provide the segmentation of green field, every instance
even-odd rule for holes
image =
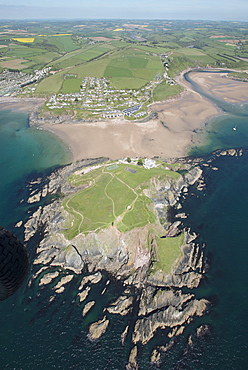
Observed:
[[[53,75],[49,74],[43,79],[39,81],[37,87],[20,89],[21,96],[44,96],[48,97],[54,94],[78,93],[80,86],[85,77],[105,78],[109,87],[118,90],[141,90],[137,100],[133,92],[124,95],[122,100],[117,91],[117,98],[113,101],[106,99],[106,106],[101,105],[92,113],[93,107],[91,103],[80,108],[79,103],[76,111],[78,118],[90,119],[99,112],[98,116],[93,118],[102,118],[104,112],[114,108],[121,111],[133,104],[143,104],[143,112],[149,102],[163,100],[176,95],[182,90],[179,86],[162,83],[165,70],[171,79],[187,68],[204,67],[218,67],[239,70],[247,70],[248,48],[248,28],[247,23],[243,22],[236,24],[232,22],[211,22],[211,28],[208,22],[201,21],[197,22],[191,21],[184,22],[176,21],[167,22],[156,20],[147,20],[143,25],[133,28],[119,20],[103,21],[85,20],[83,26],[66,21],[50,22],[23,22],[21,27],[18,22],[12,21],[7,25],[0,19],[0,68],[12,71],[19,71],[30,74],[37,70],[50,67]],[[58,109],[49,110],[51,114],[63,114],[69,110],[73,112],[74,106],[62,106]],[[73,74],[77,76],[72,82],[65,79],[65,74]],[[14,41],[19,38],[24,40],[31,38],[33,42],[24,42]],[[153,80],[161,82],[154,90]],[[106,87],[99,100],[103,101],[102,97],[107,95]],[[97,99],[88,99],[97,103]],[[122,28],[121,32],[113,31]]]
[[[164,81],[161,83],[154,89],[153,94],[153,100],[156,101],[162,101],[167,99],[178,94],[183,91],[183,90],[182,86],[178,85],[169,85]]]
[[[143,195],[143,190],[148,185],[148,181],[153,177],[164,177],[169,176],[176,179],[180,176],[177,172],[165,170],[161,164],[159,167],[148,170],[140,166],[128,165],[128,168],[134,169],[137,173],[132,173],[126,170],[127,165],[123,164],[119,164],[116,168],[109,168],[104,165],[100,168],[91,171],[83,175],[72,175],[68,180],[75,186],[87,186],[84,190],[80,190],[72,195],[64,199],[63,204],[64,208],[74,217],[69,227],[65,232],[66,238],[71,239],[81,232],[86,233],[110,226],[115,225],[120,231],[125,232],[134,228],[156,223],[157,217],[149,206],[153,203],[150,198]]]
[[[77,78],[68,78],[64,80],[63,85],[61,91],[62,94],[66,94],[74,92],[78,92],[80,91],[81,79]]]
[[[61,88],[64,80],[63,73],[57,73],[41,81],[38,86],[36,90],[37,93],[47,94],[51,94],[58,93],[58,92]]]
[[[107,66],[104,73],[104,77],[110,78],[113,77],[133,77],[133,75],[130,69],[125,68],[121,68],[109,66]]]
[[[49,36],[47,40],[48,43],[57,47],[60,53],[61,52],[70,52],[79,48],[80,47],[72,42],[71,36]]]
[[[85,77],[103,77],[108,78],[112,86],[116,89],[139,89],[155,77],[158,73],[162,75],[163,69],[159,56],[147,56],[144,51],[129,47],[126,51],[126,55],[119,51],[114,52],[110,50],[111,54],[98,58],[110,48],[105,49],[102,47],[92,47],[85,52],[73,51],[49,64],[57,69],[61,68],[64,69],[69,73],[75,74],[82,79]],[[52,76],[46,78],[47,82],[41,81],[37,89],[37,93],[47,93],[47,86],[51,86],[52,93],[56,93],[60,92],[63,82],[63,73],[57,72],[57,79]],[[88,60],[93,59],[93,58],[97,58],[89,63]],[[78,89],[73,90],[70,92],[78,92]]]
[[[230,75],[234,77],[239,79],[248,80],[248,73],[246,72],[232,72],[228,75]]]

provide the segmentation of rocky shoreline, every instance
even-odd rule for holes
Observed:
[[[25,242],[31,242],[34,235],[41,230],[44,235],[37,249],[33,264],[39,268],[30,281],[30,285],[37,278],[41,287],[61,275],[61,279],[53,289],[57,293],[62,293],[65,289],[65,285],[72,280],[75,276],[82,275],[81,283],[78,289],[78,299],[82,307],[82,316],[86,317],[89,311],[95,306],[96,302],[87,299],[92,287],[102,282],[103,274],[107,273],[122,284],[123,289],[120,295],[105,308],[98,320],[89,325],[89,332],[88,336],[91,341],[97,340],[107,331],[113,315],[127,316],[131,314],[135,319],[134,325],[127,325],[120,339],[123,346],[128,335],[131,340],[132,346],[127,369],[139,369],[137,360],[140,345],[146,345],[154,336],[159,328],[165,330],[168,341],[167,346],[156,347],[151,354],[151,363],[159,365],[161,354],[169,350],[176,342],[176,338],[183,333],[187,325],[197,317],[202,316],[209,310],[210,302],[206,299],[197,299],[192,290],[199,286],[208,268],[208,264],[204,251],[204,246],[199,243],[197,235],[183,227],[182,220],[188,216],[180,213],[181,205],[179,200],[187,195],[189,186],[194,185],[200,191],[204,189],[204,181],[200,167],[201,159],[184,158],[173,160],[185,164],[186,172],[177,180],[153,183],[146,193],[152,200],[160,218],[164,221],[165,237],[173,237],[183,232],[185,236],[181,250],[182,255],[169,273],[164,274],[161,270],[151,273],[151,268],[153,257],[152,249],[156,247],[156,242],[152,240],[150,251],[142,247],[148,237],[145,228],[135,229],[123,235],[114,227],[101,230],[97,233],[80,234],[69,242],[62,233],[65,211],[61,206],[62,196],[54,200],[49,204],[44,206],[40,205],[25,224]],[[66,181],[69,175],[82,167],[94,165],[105,162],[107,158],[99,158],[80,161],[64,167],[56,171],[49,176],[47,184],[41,189],[37,187],[37,182],[30,183],[30,195],[28,203],[36,206],[43,197],[61,194],[65,196],[74,192],[75,188]],[[172,223],[168,221],[168,215],[163,213],[161,204],[173,207],[176,211],[175,218]],[[242,155],[242,151],[232,149],[225,151],[219,151],[214,155]],[[130,247],[128,251],[123,246],[122,240],[129,241]],[[207,331],[206,327],[197,329],[200,336]],[[132,240],[139,243],[139,247],[132,245]],[[204,165],[212,166],[211,159]],[[108,280],[102,294],[108,289]],[[105,246],[111,242],[111,249]],[[189,348],[193,338],[189,339]],[[186,293],[184,288],[192,291]]]

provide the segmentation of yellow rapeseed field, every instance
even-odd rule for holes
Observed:
[[[29,43],[34,42],[35,38],[13,38],[11,39],[19,42]]]

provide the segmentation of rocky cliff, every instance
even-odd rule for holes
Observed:
[[[151,180],[144,194],[153,200],[154,208],[164,230],[164,237],[172,238],[183,232],[185,236],[181,249],[181,256],[176,262],[170,272],[166,273],[162,270],[151,271],[153,240],[149,227],[135,228],[125,233],[120,232],[114,225],[110,226],[97,232],[81,233],[71,240],[67,240],[63,233],[64,223],[69,216],[62,205],[62,198],[66,195],[73,193],[76,189],[66,180],[71,173],[85,166],[105,162],[105,158],[81,161],[56,171],[49,177],[47,183],[41,188],[30,185],[30,196],[27,202],[38,205],[42,198],[49,196],[54,198],[50,203],[44,206],[38,206],[25,225],[25,240],[30,242],[38,231],[44,234],[38,246],[33,264],[40,268],[31,280],[43,278],[39,284],[43,285],[49,283],[54,277],[58,278],[60,271],[66,271],[70,278],[57,284],[57,293],[63,292],[64,285],[76,275],[82,275],[82,282],[78,290],[78,296],[81,303],[85,305],[82,316],[86,316],[96,302],[87,302],[87,298],[92,285],[97,284],[101,281],[103,272],[107,272],[114,279],[121,281],[123,285],[123,293],[107,306],[98,321],[92,323],[89,327],[89,340],[96,340],[102,336],[107,329],[113,314],[125,316],[131,314],[135,317],[135,325],[131,327],[127,326],[121,338],[123,344],[129,331],[134,345],[130,355],[129,368],[134,363],[137,356],[137,343],[145,345],[151,340],[159,328],[166,330],[167,336],[172,339],[183,332],[186,325],[197,316],[202,316],[207,309],[209,303],[204,299],[197,299],[193,293],[183,293],[184,286],[190,289],[198,286],[205,272],[204,262],[205,258],[201,247],[197,241],[197,236],[182,227],[180,218],[176,219],[171,223],[168,219],[168,207],[172,207],[178,215],[181,207],[180,198],[188,192],[188,187],[194,184],[202,187],[202,170],[189,161],[185,161],[186,171],[176,180],[172,178],[161,179],[155,178]],[[49,276],[51,268],[55,269],[56,276]],[[181,218],[188,216],[180,214]],[[48,280],[44,279],[47,275]]]

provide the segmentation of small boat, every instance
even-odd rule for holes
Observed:
[[[237,130],[237,126],[236,126],[232,128],[234,129],[233,130],[237,131],[235,130]]]

